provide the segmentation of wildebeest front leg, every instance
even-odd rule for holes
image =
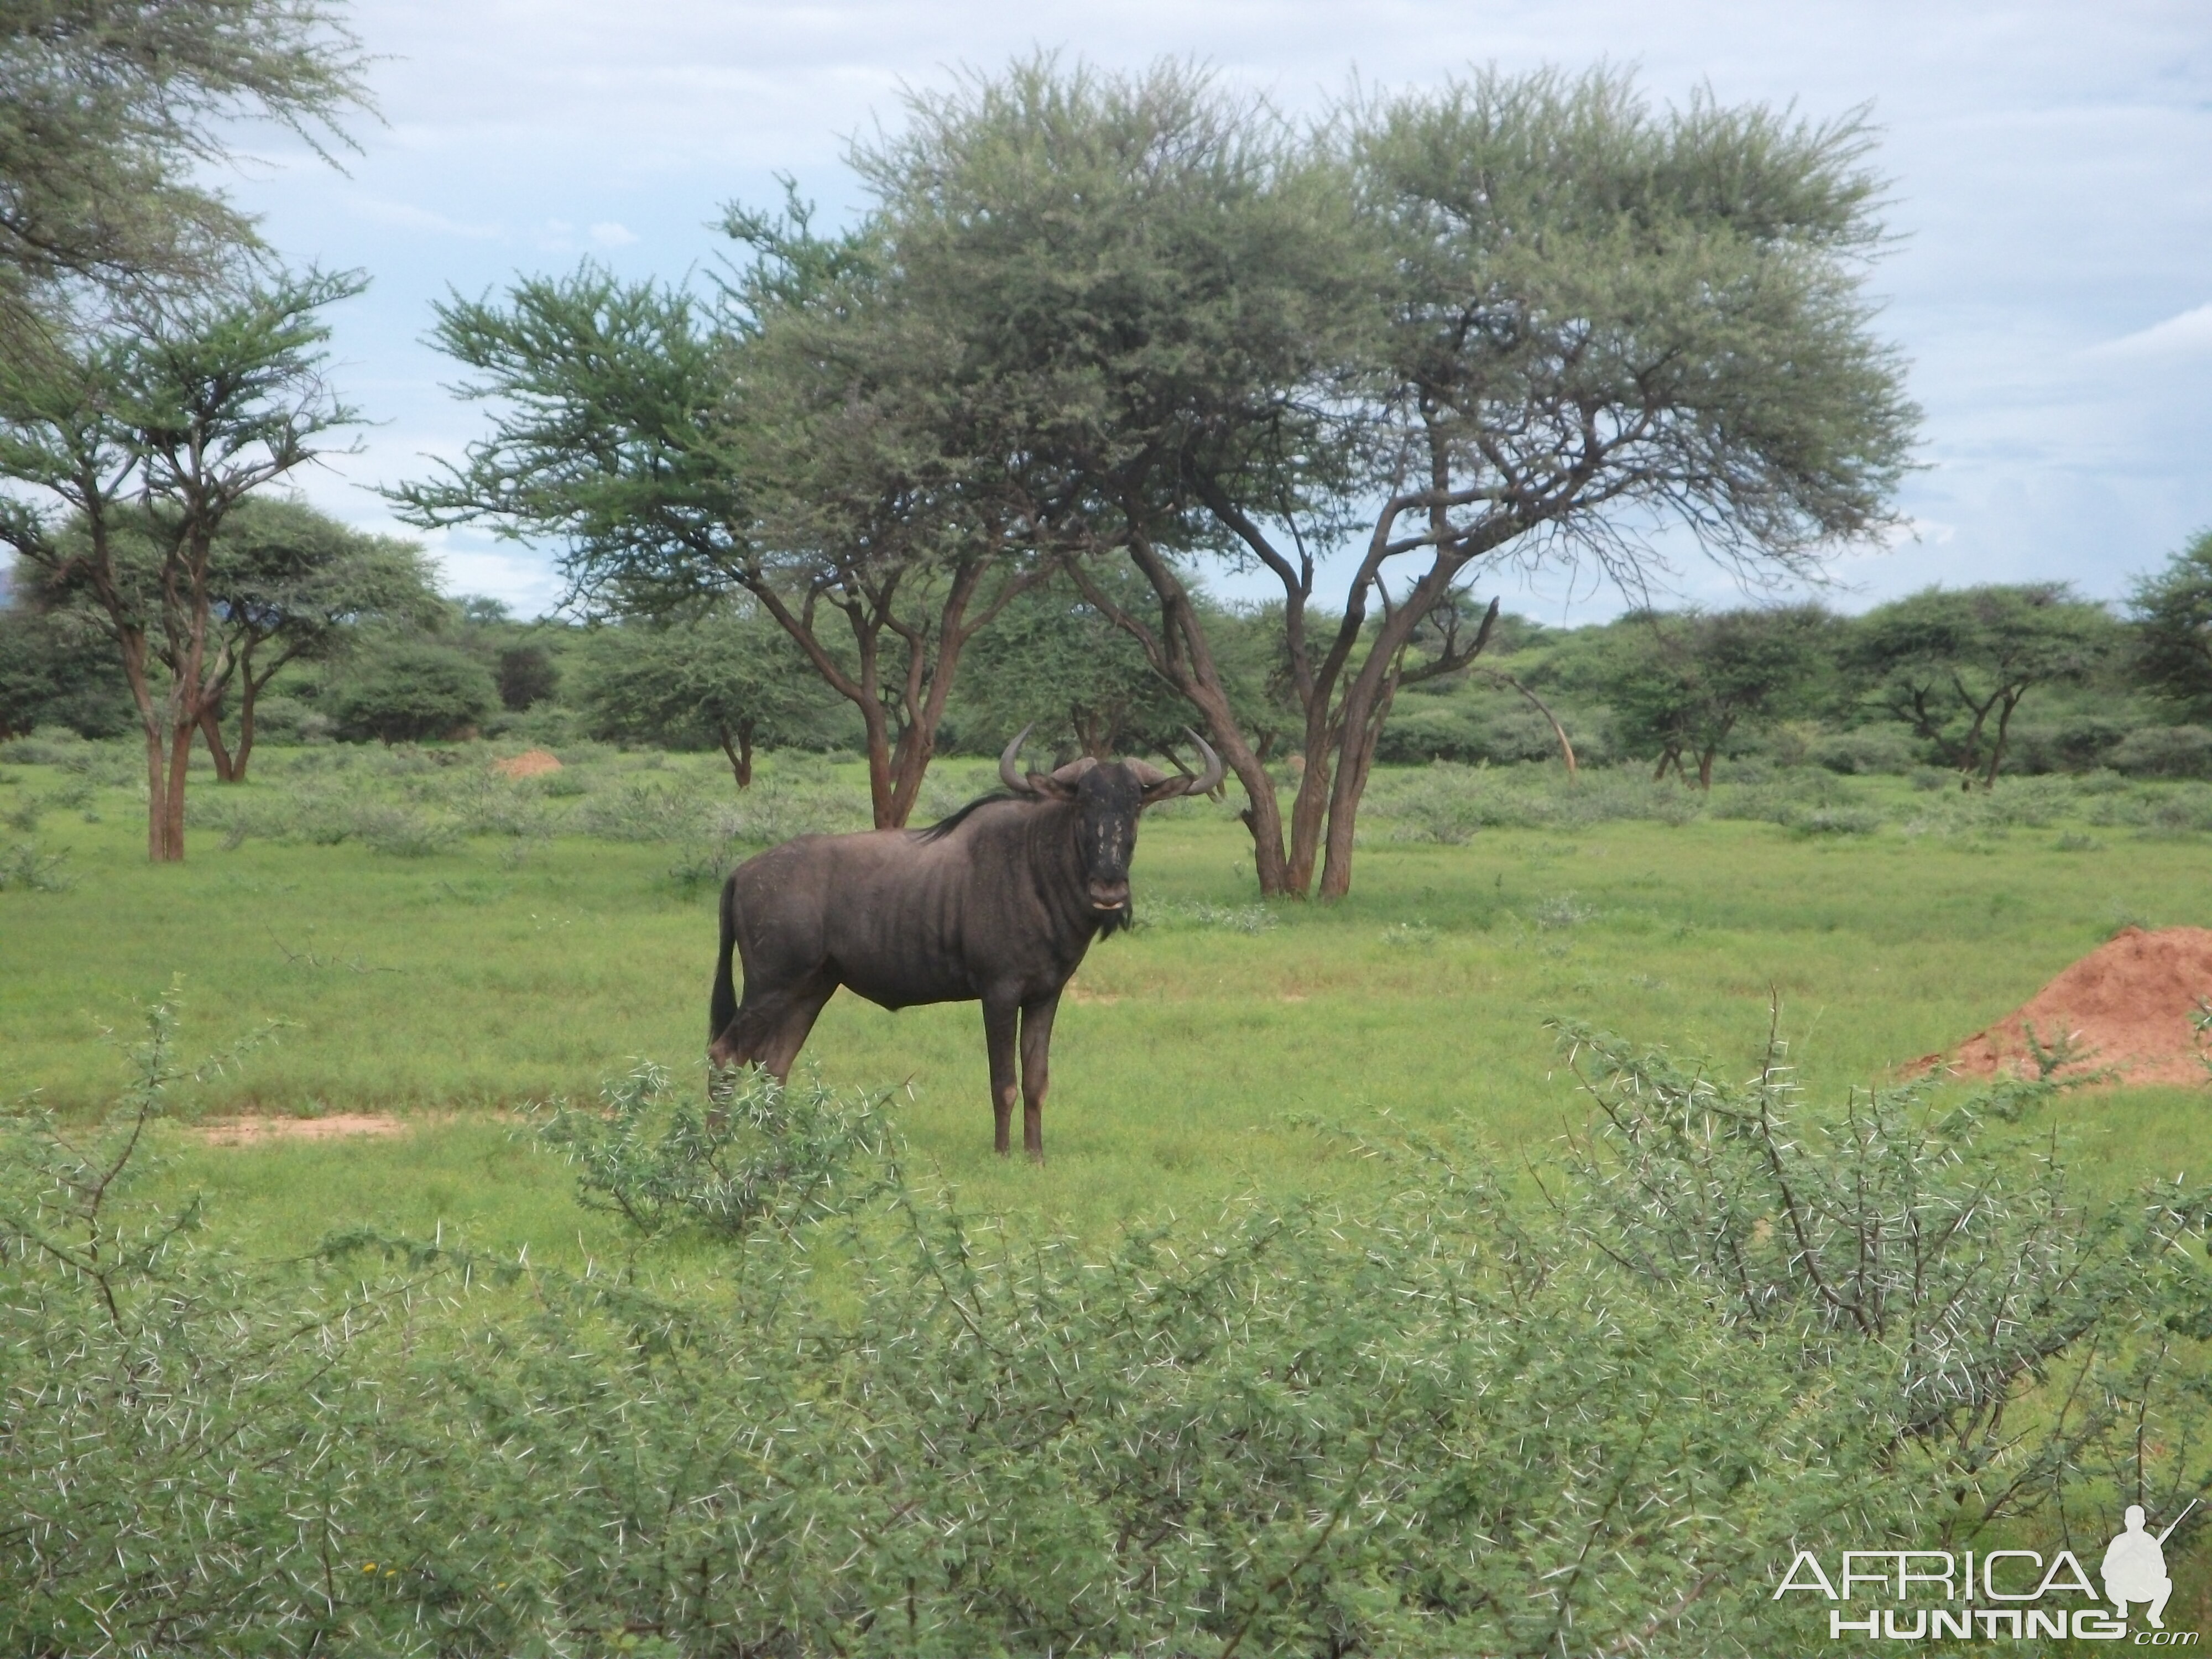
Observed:
[[[1022,1085],[1024,1110],[1024,1147],[1029,1156],[1038,1164],[1043,1162],[1041,1113],[1048,1085],[1049,1045],[1060,992],[1055,991],[1023,1005],[1021,1032]]]
[[[987,998],[982,1003],[994,1121],[994,1150],[1003,1157],[1010,1152],[1011,1115],[1017,1092],[1016,1073],[1016,1034],[1018,1004]]]

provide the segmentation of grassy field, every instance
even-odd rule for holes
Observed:
[[[1135,860],[1139,929],[1096,947],[1060,1018],[1044,1169],[991,1155],[979,1017],[969,1005],[888,1014],[846,996],[830,1005],[808,1052],[827,1082],[887,1090],[917,1189],[960,1189],[963,1248],[1002,1252],[1013,1285],[1073,1231],[1069,1306],[1090,1304],[1099,1256],[1152,1247],[1124,1223],[1182,1217],[1170,1248],[1203,1264],[1242,1215],[1304,1215],[1346,1251],[1299,1267],[1266,1328],[1366,1351],[1358,1310],[1406,1295],[1419,1262],[1489,1261],[1497,1240],[1432,1242],[1316,1324],[1284,1311],[1340,1269],[1375,1277],[1370,1247],[1396,1237],[1407,1182],[1316,1127],[1463,1126],[1518,1184],[1590,1115],[1545,1025],[1561,1017],[1702,1056],[1725,1079],[1755,1070],[1774,1002],[1808,1091],[1830,1103],[1986,1026],[2122,926],[2212,922],[2212,790],[2101,778],[2017,780],[1989,796],[1808,771],[1741,774],[1706,799],[1615,771],[1570,787],[1542,769],[1424,769],[1377,776],[1352,898],[1331,907],[1258,901],[1244,833],[1225,805],[1182,802],[1147,821]],[[735,1254],[696,1235],[645,1243],[580,1201],[574,1170],[532,1140],[523,1110],[559,1097],[583,1100],[647,1058],[700,1090],[717,872],[768,840],[857,824],[865,793],[855,765],[776,756],[743,798],[699,758],[580,749],[550,777],[505,781],[485,750],[274,751],[243,788],[196,780],[190,861],[149,868],[127,750],[37,741],[0,748],[0,1100],[37,1094],[75,1131],[122,1081],[102,1029],[135,1036],[142,1007],[179,978],[187,1056],[275,1026],[274,1038],[191,1093],[201,1110],[291,1116],[378,1109],[408,1120],[398,1136],[219,1146],[167,1125],[154,1200],[206,1200],[209,1273],[251,1261],[277,1298],[346,1286],[360,1267],[318,1265],[316,1242],[349,1227],[466,1245],[495,1268],[476,1289],[418,1304],[426,1342],[416,1370],[414,1316],[349,1350],[367,1431],[386,1432],[376,1390],[477,1375],[516,1353],[516,1385],[657,1337],[654,1325],[562,1325],[580,1282],[627,1322],[632,1290],[750,1319],[797,1295],[826,1318],[809,1343],[878,1340],[848,1332],[884,1243],[793,1241],[804,1265],[732,1299]],[[2040,1161],[2044,1113],[2077,1132],[2095,1181],[2113,1194],[2207,1164],[2206,1087],[2075,1092],[2037,1110],[2025,1139]],[[640,1514],[686,1513],[692,1413],[655,1392],[690,1362],[576,1376],[576,1402],[614,1398],[676,1462],[643,1485]],[[240,1560],[262,1563],[318,1469],[290,1457],[299,1434],[337,1432],[319,1395],[274,1383],[258,1411],[290,1425],[262,1484],[288,1496]],[[439,1570],[475,1559],[475,1511],[434,1549],[370,1480],[345,1536],[367,1563],[411,1550]],[[1623,1375],[1611,1278],[1584,1298],[1609,1310],[1563,1360],[1577,1378]],[[2174,1547],[2175,1625],[2212,1623],[2212,1564],[2198,1539]],[[2161,1291],[2095,1291],[2089,1300],[2164,1349]],[[434,1489],[465,1509],[489,1499],[496,1434]],[[2037,1379],[2010,1402],[2016,1433],[2061,1422],[2063,1387]],[[549,1505],[522,1469],[512,1500],[599,1540],[606,1517],[588,1505]],[[424,1471],[475,1418],[423,1394]],[[940,765],[926,817],[984,787],[988,766]],[[2118,1478],[2084,1465],[2075,1485],[2102,1540]],[[1223,1385],[1224,1425],[1305,1361]],[[1670,1401],[1747,1398],[1726,1371],[1668,1389]],[[1897,1536],[1919,1535],[1917,1477],[1894,1473]],[[1581,1325],[1580,1291],[1502,1348]],[[1528,1502],[1559,1500],[1551,1454],[1530,1453]],[[1504,1390],[1474,1387],[1451,1407],[1525,1392],[1518,1360],[1501,1359]],[[753,1402],[699,1443],[714,1456],[753,1428]],[[2045,1514],[1982,1535],[2045,1540],[2069,1521]],[[1630,1414],[1606,1431],[1638,1456],[1652,1418]],[[1638,1365],[1676,1339],[1654,1302]],[[147,1548],[191,1553],[179,1521],[149,1530]],[[1727,1339],[1712,1363],[1747,1366],[1767,1348]],[[68,1378],[96,1315],[49,1357]],[[759,1359],[738,1329],[713,1376]],[[828,1373],[802,1372],[775,1386],[811,1402]],[[964,1404],[916,1445],[970,1433]],[[514,1558],[572,1565],[573,1537]],[[2193,1342],[2173,1350],[2186,1395],[2202,1362]],[[869,1476],[848,1484],[866,1503],[905,1486]],[[1513,1222],[1513,1191],[1468,1212]],[[1785,1498],[1825,1504],[1826,1473]],[[1735,1416],[1676,1412],[1698,1434]],[[100,1477],[134,1494],[137,1462]],[[1179,1395],[1161,1422],[1200,1421]],[[69,1432],[104,1446],[104,1417]],[[495,1607],[502,1577],[465,1604]]]
[[[897,1115],[916,1155],[982,1208],[1090,1233],[1162,1209],[1203,1210],[1242,1190],[1287,1194],[1359,1182],[1363,1170],[1304,1124],[1462,1121],[1511,1158],[1540,1150],[1583,1116],[1542,1022],[1566,1015],[1750,1071],[1766,1034],[1771,990],[1807,1085],[1830,1099],[1981,1029],[2124,922],[2212,924],[2212,848],[2190,793],[2021,780],[1986,800],[1823,775],[1757,777],[1703,804],[1624,775],[1589,779],[1579,793],[1528,776],[1431,769],[1378,777],[1352,898],[1335,906],[1258,903],[1245,835],[1224,806],[1188,803],[1147,821],[1134,866],[1140,928],[1094,949],[1058,1022],[1044,1170],[992,1157],[979,1016],[969,1004],[888,1014],[845,994],[830,1005],[807,1051],[829,1081],[908,1088]],[[232,790],[198,779],[191,859],[182,868],[149,868],[124,750],[84,749],[15,765],[0,751],[0,845],[33,843],[66,887],[0,890],[0,1092],[82,1110],[110,1089],[116,1061],[94,1039],[182,974],[188,1043],[212,1048],[274,1020],[279,1039],[203,1091],[209,1109],[295,1115],[383,1109],[420,1120],[407,1138],[218,1149],[186,1146],[175,1179],[208,1191],[223,1228],[289,1249],[349,1221],[463,1231],[488,1248],[574,1254],[595,1240],[560,1167],[516,1142],[508,1109],[595,1087],[647,1056],[697,1080],[714,940],[713,869],[766,834],[854,822],[865,796],[857,766],[773,759],[748,804],[702,760],[593,751],[548,786],[493,781],[483,756],[267,755],[260,780]],[[2204,1165],[2212,1147],[2201,1091],[2135,1089],[2077,1097],[2070,1107],[2116,1180]],[[946,763],[934,786],[937,811],[982,787],[987,768]]]

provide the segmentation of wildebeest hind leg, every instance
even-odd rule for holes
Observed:
[[[792,984],[756,994],[749,993],[709,1049],[709,1063],[717,1069],[732,1069],[759,1063],[780,1079],[785,1078],[816,1018],[837,986],[835,978],[820,970]]]
[[[763,1044],[759,1062],[781,1081],[785,1080],[820,1012],[838,988],[837,979],[826,973],[818,975],[787,993],[787,999],[780,1024]]]

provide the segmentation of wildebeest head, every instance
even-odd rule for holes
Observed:
[[[1140,761],[1099,762],[1087,756],[1048,774],[1022,774],[1016,760],[1030,728],[1026,726],[1003,751],[999,769],[1002,781],[1014,793],[1073,802],[1077,809],[1075,831],[1091,907],[1100,917],[1101,933],[1109,934],[1130,922],[1129,864],[1142,808],[1182,794],[1208,793],[1220,782],[1226,769],[1218,755],[1194,732],[1188,733],[1205,758],[1205,770],[1199,775],[1165,773]]]

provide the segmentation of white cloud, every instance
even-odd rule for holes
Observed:
[[[597,246],[605,249],[614,249],[634,245],[641,239],[620,222],[607,221],[593,223],[589,228],[590,240]]]
[[[2212,351],[2212,301],[2096,348],[2099,356],[2150,357]]]
[[[476,240],[504,239],[504,230],[497,222],[465,223],[410,204],[362,196],[354,198],[354,210],[359,216],[377,223]]]

